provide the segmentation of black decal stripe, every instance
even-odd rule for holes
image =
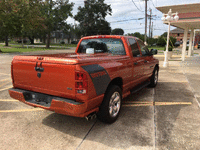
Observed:
[[[93,64],[95,65],[90,65],[82,66],[83,69],[88,72],[91,78],[95,88],[96,92],[97,96],[98,95],[104,94],[111,80],[106,70],[101,66],[97,64]],[[105,75],[99,76],[92,78],[91,74],[94,73],[103,72],[101,71],[105,71],[106,73]]]

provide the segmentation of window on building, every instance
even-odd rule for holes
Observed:
[[[180,35],[178,32],[177,36],[179,37]]]

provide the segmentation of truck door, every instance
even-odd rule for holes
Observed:
[[[152,68],[153,70],[152,65],[153,67],[152,60],[152,56],[151,56],[149,51],[147,47],[145,45],[141,40],[138,40],[138,42],[142,56],[141,58],[140,58],[142,62],[141,63],[143,64],[140,64],[144,67],[142,67],[143,71],[144,75],[143,73],[143,79],[141,80],[146,80],[148,79],[150,74],[152,73]]]
[[[143,77],[143,72],[141,71],[143,60],[141,60],[141,54],[137,43],[135,39],[133,38],[128,38],[129,43],[131,48],[132,54],[132,60],[131,60],[133,65],[132,72],[132,85],[134,86],[140,83],[140,79],[142,75]]]

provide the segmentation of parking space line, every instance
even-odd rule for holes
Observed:
[[[20,112],[33,111],[45,110],[46,109],[38,108],[34,108],[32,109],[27,109],[13,110],[0,110],[0,113],[7,112]]]
[[[0,80],[0,82],[8,80],[11,80],[11,78],[8,78]]]
[[[153,106],[153,102],[152,104],[124,104],[121,106],[128,107],[132,107],[145,106]]]
[[[156,107],[158,105],[191,105],[193,103],[189,102],[155,102]]]
[[[0,75],[9,75],[11,74],[0,73]]]
[[[134,107],[139,106],[151,106],[155,105],[155,106],[170,105],[190,105],[193,103],[191,102],[154,102],[156,103],[150,102],[145,101],[147,102],[138,102],[134,101],[136,102],[127,102],[123,103],[123,105],[121,106],[128,107],[132,107],[136,106]]]
[[[7,82],[2,82],[4,83],[0,84],[0,88],[1,87],[6,84],[12,81],[5,81]]]
[[[150,101],[125,101],[122,103],[127,104],[140,103],[154,103]]]
[[[8,99],[0,99],[0,103],[1,101],[4,102],[10,101],[14,101],[18,102],[20,100]]]
[[[171,83],[175,82],[179,83],[179,82],[183,83],[187,83],[187,81],[158,81],[161,82],[173,82]]]
[[[4,90],[6,90],[13,87],[14,86],[10,86],[3,89],[0,89],[0,92]]]

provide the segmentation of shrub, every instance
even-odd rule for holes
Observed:
[[[168,50],[168,51],[172,51],[173,49],[173,47],[169,45]],[[166,51],[166,47],[165,46],[164,51]]]
[[[65,44],[65,42],[63,41],[61,41],[60,44]]]
[[[166,39],[165,41],[164,37],[160,36],[158,39],[157,44],[159,46],[165,46],[166,44]]]

